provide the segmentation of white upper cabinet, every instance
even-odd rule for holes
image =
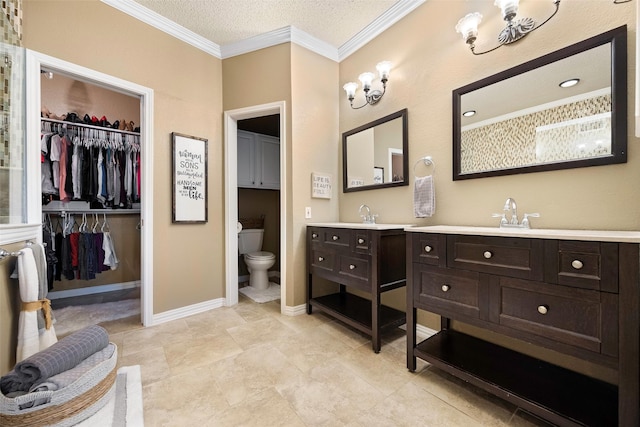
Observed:
[[[247,188],[270,189],[280,189],[280,145],[279,138],[251,132],[239,130],[237,135],[238,147],[237,155],[238,163],[238,187]]]

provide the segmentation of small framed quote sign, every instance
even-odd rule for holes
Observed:
[[[208,221],[207,200],[207,139],[194,137],[172,132],[172,143],[173,163],[172,167],[173,183],[173,206],[172,223],[182,222],[189,223],[204,223]]]
[[[315,171],[312,175],[312,198],[321,198],[330,199],[332,195],[332,176],[329,174],[315,173]]]

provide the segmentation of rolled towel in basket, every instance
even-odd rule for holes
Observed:
[[[18,363],[10,373],[0,378],[0,391],[5,394],[21,391],[28,392],[33,385],[42,382],[51,377],[74,367],[91,355],[105,348],[109,343],[108,333],[105,329],[97,325],[92,325],[69,335],[51,346],[37,353]]]

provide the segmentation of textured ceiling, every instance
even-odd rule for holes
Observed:
[[[135,2],[201,36],[221,46],[234,43],[288,26],[292,26],[333,46],[339,48],[395,4],[399,0],[135,0]]]

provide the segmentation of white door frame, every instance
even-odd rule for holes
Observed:
[[[34,51],[26,50],[26,87],[27,147],[39,147],[41,96],[40,71],[42,67],[88,82],[119,93],[140,97],[141,137],[141,190],[142,194],[141,213],[141,319],[143,326],[151,326],[153,322],[153,143],[153,90],[139,85]],[[29,197],[40,198],[40,168],[28,168],[30,175],[27,180]]]
[[[224,112],[225,166],[225,205],[226,209],[225,222],[225,233],[226,253],[225,257],[226,273],[226,294],[225,305],[232,306],[238,304],[238,248],[237,233],[238,211],[237,184],[237,121],[247,119],[269,115],[279,114],[280,120],[280,222],[281,226],[280,245],[280,258],[281,312],[285,314],[286,300],[286,211],[287,192],[286,177],[286,149],[287,145],[286,136],[286,101],[272,103],[237,109]]]

